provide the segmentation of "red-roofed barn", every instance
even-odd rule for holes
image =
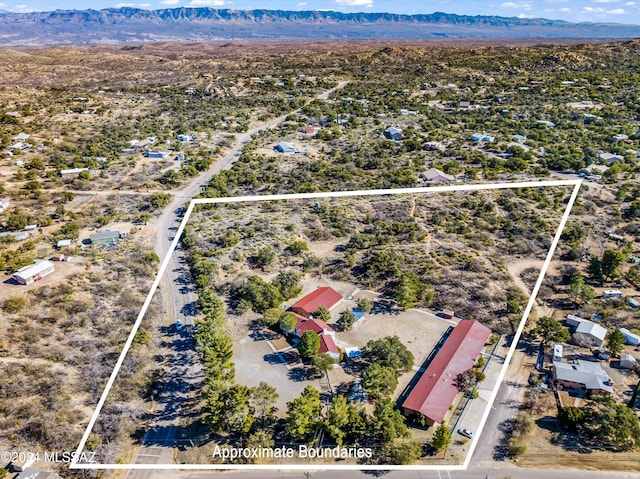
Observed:
[[[303,316],[307,317],[317,310],[321,306],[331,309],[343,299],[341,295],[331,287],[320,287],[304,297],[294,304],[290,309],[294,312]]]
[[[457,376],[473,367],[491,332],[487,327],[474,320],[461,320],[455,328],[401,406],[406,415],[419,414],[425,417],[428,424],[430,425],[442,422],[459,391],[456,385]]]

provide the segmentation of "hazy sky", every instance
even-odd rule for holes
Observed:
[[[388,12],[412,14],[440,12],[475,15],[494,15],[514,17],[539,17],[572,21],[611,22],[640,24],[640,0],[438,0],[274,0],[270,1],[258,0],[67,0],[0,0],[0,9],[16,12],[22,12],[64,9],[98,9],[128,6],[149,9],[185,7],[204,7],[242,9],[254,9],[261,8],[291,10],[336,10],[346,12]]]

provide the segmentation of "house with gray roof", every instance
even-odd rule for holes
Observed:
[[[573,363],[565,363],[558,361],[554,361],[552,367],[553,377],[559,387],[567,389],[577,390],[588,395],[608,395],[613,393],[612,381],[599,363],[592,361],[578,360]]]

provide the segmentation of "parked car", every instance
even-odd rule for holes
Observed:
[[[175,327],[176,331],[181,331],[182,327],[182,324],[180,319],[177,319],[175,323]]]
[[[473,437],[473,432],[465,428],[462,428],[457,431],[460,435],[461,435],[466,437],[470,439]]]

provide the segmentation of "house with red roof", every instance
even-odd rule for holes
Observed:
[[[452,332],[402,404],[402,408],[405,415],[423,415],[428,425],[441,424],[459,391],[455,381],[458,375],[472,368],[491,333],[490,329],[475,320],[461,320]]]
[[[296,313],[305,317],[309,317],[314,312],[321,306],[323,306],[330,310],[338,304],[343,298],[337,291],[330,287],[319,287],[314,291],[307,295],[291,306],[291,310]]]
[[[327,323],[320,319],[311,317],[312,313],[316,311],[321,305],[330,310],[343,299],[341,295],[331,287],[320,287],[297,302],[290,308],[297,320],[294,330],[294,334],[299,338],[307,331],[313,331],[320,337],[320,345],[318,354],[327,354],[335,359],[333,361],[338,361],[340,356],[340,352],[335,342],[335,332]]]
[[[313,318],[307,318],[296,313],[292,313],[297,317],[297,322],[293,333],[299,338],[307,331],[313,331],[320,337],[320,346],[317,354],[327,354],[334,358],[334,361],[338,361],[340,354],[339,350],[335,342],[335,330],[334,330],[322,320]]]

